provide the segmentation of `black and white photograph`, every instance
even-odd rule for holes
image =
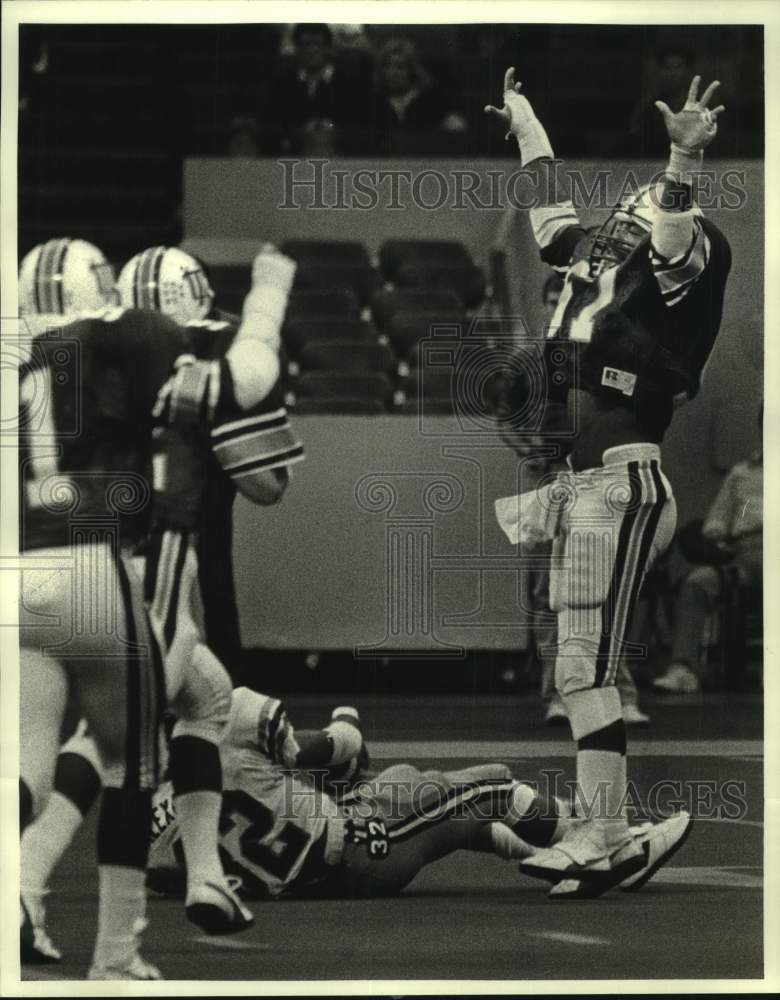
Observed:
[[[405,4],[10,0],[2,6],[0,653],[2,657],[2,996],[215,994],[390,995],[575,992],[765,992],[777,985],[777,707],[776,531],[763,544],[778,421],[778,304],[777,105],[780,8],[769,2]]]

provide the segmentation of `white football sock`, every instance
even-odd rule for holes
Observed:
[[[177,796],[175,800],[176,815],[179,826],[186,863],[188,886],[205,881],[212,882],[220,882],[224,878],[224,874],[218,851],[218,829],[222,800],[221,794],[213,791],[196,791]]]
[[[495,854],[507,860],[520,859],[528,857],[534,853],[537,849],[528,844],[512,831],[508,826],[501,822],[492,822],[489,827],[492,849]]]
[[[124,968],[131,962],[137,951],[138,940],[137,933],[144,924],[146,907],[145,872],[138,869],[121,866],[101,865],[99,869],[99,898],[98,929],[92,965],[109,968]]]
[[[627,777],[626,755],[610,751],[589,749],[577,751],[577,780],[579,792],[582,796],[582,807],[586,815],[590,815],[603,831],[607,847],[615,846],[628,837],[628,824],[624,811]]]
[[[21,839],[21,892],[37,901],[46,890],[51,873],[61,858],[83,820],[81,812],[69,799],[55,790],[50,796],[46,806],[38,819],[25,830]]]

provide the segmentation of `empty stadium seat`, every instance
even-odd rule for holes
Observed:
[[[321,341],[309,341],[301,350],[299,356],[301,370],[308,371],[353,372],[382,372],[393,376],[397,370],[397,360],[387,344],[373,343],[342,339],[325,342]]]
[[[373,345],[377,343],[377,332],[371,324],[358,318],[337,318],[317,319],[301,317],[287,320],[283,328],[282,338],[285,345],[293,356],[298,357],[308,343],[340,341],[360,342]]]
[[[331,398],[300,398],[294,405],[296,415],[317,414],[344,414],[379,415],[387,413],[387,407],[383,399],[360,397],[333,397]]]
[[[393,316],[387,330],[387,336],[397,355],[404,359],[408,358],[419,343],[424,340],[432,339],[436,336],[442,336],[443,340],[450,340],[463,336],[467,328],[467,319],[461,311],[450,315],[423,315],[407,313],[399,313]]]
[[[452,413],[454,386],[452,370],[433,370],[429,369],[414,371],[404,386],[405,401],[396,408],[397,412],[409,414],[424,413]]]
[[[336,288],[334,289],[319,289],[294,291],[289,297],[286,315],[288,319],[299,318],[311,318],[311,319],[336,317],[357,318],[360,313],[360,304],[352,288]]]
[[[417,265],[434,262],[446,263],[452,266],[465,266],[472,265],[473,261],[467,248],[459,241],[402,240],[393,239],[383,242],[379,252],[380,269],[384,278],[392,282],[397,281],[402,267],[407,263]]]
[[[453,315],[459,312],[462,304],[460,298],[450,289],[423,289],[407,288],[401,289],[393,288],[391,289],[380,289],[373,297],[371,307],[372,317],[378,330],[385,332],[394,316],[400,312],[421,315],[432,315],[438,313],[442,315]]]
[[[300,263],[295,278],[295,290],[336,289],[349,289],[353,291],[362,306],[367,306],[381,282],[379,274],[370,265],[359,263],[349,263],[311,260]]]
[[[314,262],[323,262],[327,264],[341,264],[370,266],[371,262],[367,251],[363,244],[356,241],[332,241],[297,239],[285,241],[280,248],[282,252],[299,263]]]
[[[445,261],[430,261],[420,262],[408,260],[402,263],[395,280],[400,288],[410,288],[439,290],[448,290],[457,295],[464,306],[469,309],[476,309],[484,299],[486,287],[484,273],[481,268],[471,263],[452,263]]]
[[[243,308],[243,302],[251,287],[251,267],[247,264],[240,265],[207,265],[206,269],[210,282],[215,293],[215,302],[221,308],[240,314]]]
[[[373,372],[369,373],[317,372],[305,372],[295,386],[295,407],[297,411],[304,400],[310,401],[305,404],[310,412],[385,412],[393,394],[393,386],[386,374]],[[325,407],[315,411],[311,401],[317,401]],[[364,409],[357,409],[362,404]]]

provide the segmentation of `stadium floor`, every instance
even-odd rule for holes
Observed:
[[[708,696],[669,703],[645,699],[654,723],[649,729],[631,731],[629,772],[643,800],[655,786],[658,808],[693,804],[700,813],[712,804],[733,815],[740,795],[747,805],[736,818],[699,819],[682,851],[637,895],[613,893],[596,901],[554,903],[546,898],[546,884],[520,876],[514,867],[491,857],[460,852],[428,868],[398,899],[369,901],[285,902],[256,904],[256,927],[236,937],[209,939],[186,922],[180,902],[151,900],[145,953],[169,979],[195,980],[532,980],[753,978],[762,976],[762,873],[763,805],[762,704],[760,696]],[[567,780],[573,777],[571,750],[563,731],[542,728],[536,698],[515,697],[359,698],[366,735],[376,766],[407,759],[423,767],[455,768],[479,760],[503,760],[526,780],[559,768]],[[78,835],[57,873],[49,906],[51,934],[67,955],[61,967],[25,970],[24,979],[79,979],[88,965],[95,924],[94,816]],[[298,726],[322,725],[332,706],[345,698],[287,697],[289,714]]]

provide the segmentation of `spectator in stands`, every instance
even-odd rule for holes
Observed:
[[[284,63],[272,85],[266,99],[267,107],[261,120],[274,122],[278,137],[278,147],[284,152],[309,152],[313,143],[315,153],[323,150],[323,135],[328,137],[327,152],[351,152],[359,139],[356,134],[367,126],[369,106],[368,82],[358,67],[363,64],[340,56],[334,48],[332,31],[328,24],[296,24],[292,31],[293,59]]]
[[[649,89],[633,110],[629,123],[630,146],[636,156],[660,156],[668,144],[668,137],[663,121],[654,104],[659,98],[673,108],[682,107],[685,103],[691,78],[694,71],[691,55],[684,47],[670,46],[658,50],[655,57],[655,73]]]
[[[703,537],[720,547],[738,571],[739,584],[749,593],[760,593],[763,573],[763,452],[760,446],[751,457],[735,465],[727,475],[709,511],[702,528]],[[722,575],[714,565],[699,565],[683,580],[677,602],[677,617],[673,641],[671,663],[666,673],[654,682],[653,689],[668,694],[690,694],[700,690],[702,664],[701,649],[705,623],[715,610],[722,586]],[[759,412],[759,435],[762,428],[762,408]]]
[[[259,150],[256,121],[253,116],[236,116],[231,120],[228,148],[228,155],[237,158],[252,158],[259,155]]]
[[[377,82],[374,106],[374,123],[377,152],[383,155],[422,155],[435,152],[436,136],[430,133],[461,133],[466,131],[466,120],[424,70],[419,60],[415,46],[406,39],[396,38],[387,42],[379,53]]]

